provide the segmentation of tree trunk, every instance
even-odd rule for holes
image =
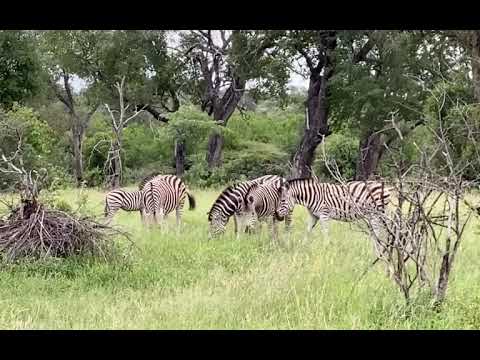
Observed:
[[[116,188],[120,187],[122,178],[122,165],[121,152],[122,144],[121,146],[122,133],[122,129],[120,126],[115,132],[115,138],[112,145],[111,154],[112,157],[111,162],[111,175],[110,184],[112,189],[116,189]]]
[[[472,72],[474,92],[474,97],[476,102],[480,104],[480,30],[474,30],[472,35]]]
[[[448,285],[449,276],[451,268],[450,257],[448,253],[443,255],[442,262],[440,269],[439,276],[436,288],[435,295],[435,307],[439,307],[443,302],[445,298]]]
[[[355,179],[363,181],[364,180],[368,180],[372,174],[374,174],[376,170],[380,160],[383,153],[383,146],[382,135],[376,132],[370,131],[364,136],[360,142],[357,163]]]
[[[175,143],[175,162],[176,174],[178,177],[182,177],[184,173],[185,169],[185,159],[186,149],[185,142],[176,140]]]
[[[315,156],[315,151],[317,147],[323,140],[327,136],[331,133],[328,126],[328,113],[329,109],[328,102],[328,82],[333,74],[335,66],[334,61],[334,53],[337,43],[337,36],[335,31],[318,31],[319,41],[318,46],[321,50],[318,56],[318,64],[314,66],[312,60],[305,51],[301,50],[301,54],[306,58],[307,64],[310,70],[310,77],[306,107],[306,116],[304,133],[299,145],[293,157],[292,177],[307,177],[311,176],[311,169]]]
[[[72,130],[72,142],[74,158],[73,161],[73,169],[77,187],[81,186],[83,179],[83,150],[82,152],[83,144],[83,139],[84,135],[83,126],[79,123],[74,123]]]
[[[228,121],[234,112],[244,93],[245,85],[245,81],[237,77],[236,78],[226,91],[222,98],[214,101],[213,110],[213,120],[220,126],[226,126]],[[223,161],[222,157],[223,153],[224,138],[219,132],[215,131],[210,135],[207,148],[207,154],[206,159],[209,169],[221,166]]]
[[[116,189],[116,188],[120,187],[121,179],[121,171],[122,173],[120,154],[120,149],[118,143],[115,143],[113,147],[113,151],[112,152],[113,156],[112,163],[112,168],[111,187],[112,189]]]
[[[328,136],[330,133],[328,126],[328,110],[327,87],[327,82],[323,76],[311,75],[309,85],[307,103],[307,113],[305,121],[305,127],[303,136],[293,158],[293,162],[292,177],[309,177],[311,174],[311,167],[313,163],[316,149],[323,139],[324,136]]]
[[[222,157],[223,153],[224,138],[221,133],[216,132],[211,134],[208,141],[207,158],[206,158],[209,169],[222,166],[223,159]]]

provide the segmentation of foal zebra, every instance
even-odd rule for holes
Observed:
[[[277,212],[279,216],[284,216],[292,211],[296,203],[308,208],[311,219],[307,229],[307,234],[311,232],[319,219],[325,232],[327,232],[326,221],[331,219],[348,222],[357,220],[369,215],[374,220],[372,225],[378,230],[378,223],[375,222],[380,218],[374,215],[379,212],[383,213],[390,199],[390,190],[384,186],[383,182],[370,181],[366,182],[360,181],[355,181],[344,184],[338,184],[322,183],[310,178],[301,178],[287,181],[280,187],[280,198]]]
[[[276,210],[279,202],[279,189],[286,179],[280,178],[263,184],[255,183],[251,185],[244,197],[244,206],[242,213],[246,214],[248,227],[253,227],[258,220],[262,222],[270,220],[269,225],[272,232],[273,239],[277,240],[277,221],[285,221],[285,225],[288,232],[290,230],[291,220],[291,211],[284,216],[279,216]]]
[[[195,207],[195,199],[192,194],[189,193],[183,181],[175,175],[159,175],[155,174],[148,177],[141,182],[139,187],[145,194],[145,210],[154,215],[154,220],[158,225],[159,219],[164,220],[171,211],[176,210],[176,219],[177,227],[180,223],[186,195],[189,200],[189,210],[193,210]]]
[[[110,191],[105,198],[105,203],[104,214],[106,219],[106,223],[109,224],[116,212],[121,209],[127,211],[140,211],[142,220],[144,219],[144,210],[145,206],[144,201],[144,191],[127,191],[119,189]]]
[[[243,206],[243,202],[245,195],[253,183],[265,183],[276,180],[281,179],[279,176],[273,175],[266,175],[264,176],[247,181],[235,184],[224,189],[212,206],[208,213],[209,229],[210,236],[216,236],[225,232],[228,221],[231,216],[234,216],[235,233],[238,237],[240,233],[245,227],[243,226],[244,218],[241,213]],[[243,229],[239,229],[240,226]]]

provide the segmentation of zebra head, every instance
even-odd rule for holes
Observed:
[[[224,213],[216,209],[212,209],[208,214],[209,228],[209,236],[211,237],[215,237],[222,234],[226,231],[226,225],[228,222],[229,217]]]
[[[276,212],[279,217],[284,217],[293,211],[295,204],[294,198],[292,194],[290,185],[288,181],[284,181],[280,186],[278,190],[279,195],[279,199]]]
[[[251,230],[255,225],[258,221],[258,218],[255,207],[256,207],[256,198],[255,193],[259,188],[260,184],[254,182],[249,188],[247,192],[241,201],[241,209],[240,214],[243,219],[244,224],[247,229]]]

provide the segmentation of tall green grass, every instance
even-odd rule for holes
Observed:
[[[174,212],[168,219],[169,230],[142,229],[138,213],[119,212],[114,222],[132,234],[133,248],[124,239],[120,245],[125,259],[108,263],[91,259],[72,259],[2,266],[0,273],[0,328],[8,329],[435,329],[480,327],[480,246],[477,242],[477,222],[473,221],[459,253],[448,292],[447,303],[442,312],[436,313],[425,303],[419,300],[407,309],[399,292],[387,278],[381,266],[374,267],[359,281],[359,276],[373,260],[373,249],[367,238],[350,225],[331,222],[328,240],[317,228],[310,242],[303,241],[307,213],[300,207],[295,210],[292,235],[286,239],[283,223],[279,228],[284,241],[280,246],[272,244],[266,230],[259,236],[244,236],[237,240],[233,234],[233,224],[223,238],[208,240],[207,212],[218,193],[214,191],[194,191],[198,208],[189,212],[185,207],[182,228],[176,233]],[[99,215],[103,212],[103,193],[87,189],[87,211]],[[76,189],[62,192],[61,199],[74,206],[80,193]]]

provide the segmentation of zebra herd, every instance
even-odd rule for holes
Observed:
[[[326,232],[326,221],[331,219],[348,222],[357,220],[366,213],[384,212],[390,198],[390,191],[381,181],[353,181],[346,184],[321,183],[315,178],[286,179],[276,175],[267,175],[231,185],[221,192],[208,213],[209,233],[212,238],[224,233],[229,220],[233,215],[235,232],[238,238],[240,233],[254,230],[258,222],[268,222],[274,239],[277,237],[277,222],[285,221],[286,230],[290,230],[293,209],[297,204],[305,207],[310,215],[310,222],[307,228],[307,235],[320,220],[322,228]],[[157,224],[165,219],[167,215],[175,209],[177,226],[180,224],[185,198],[189,199],[190,210],[195,209],[195,199],[181,179],[174,175],[163,175],[155,173],[142,180],[137,191],[112,190],[105,197],[105,216],[108,224],[117,211],[121,209],[128,211],[140,211],[142,222],[148,224],[150,218]]]
[[[179,226],[186,195],[188,197],[190,210],[195,209],[195,198],[188,191],[183,181],[179,178],[173,175],[163,175],[156,173],[145,177],[139,185],[139,190],[135,191],[128,191],[117,189],[110,192],[106,195],[104,215],[109,224],[115,213],[121,209],[127,211],[140,211],[143,224],[148,224],[151,218],[157,225],[160,220],[164,220],[167,215],[175,209],[177,225]]]

